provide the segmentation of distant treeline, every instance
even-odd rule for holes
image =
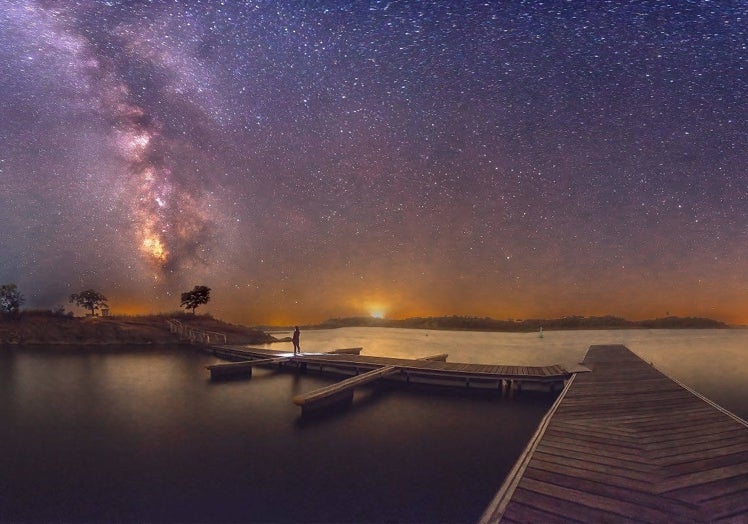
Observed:
[[[598,329],[680,329],[691,328],[706,329],[730,327],[722,322],[708,318],[690,317],[667,317],[649,320],[633,321],[613,316],[571,316],[554,319],[499,320],[486,317],[443,316],[441,317],[417,317],[398,320],[367,317],[354,317],[330,319],[315,327],[324,328],[355,327],[380,327],[424,329],[524,332],[539,331],[541,327],[545,330]]]

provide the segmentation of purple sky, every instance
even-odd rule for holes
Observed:
[[[634,318],[698,315],[748,324],[748,4],[724,1],[374,2],[66,1],[6,0],[0,4],[0,283],[17,283],[29,308],[66,305],[69,294],[93,287],[108,296],[114,313],[176,310],[180,293],[200,283],[213,288],[211,304],[200,309],[242,324],[310,322],[340,316],[375,314],[396,317],[450,314],[515,318],[610,314]]]

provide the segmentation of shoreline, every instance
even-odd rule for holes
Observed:
[[[354,317],[330,319],[318,324],[302,325],[302,329],[310,330],[333,329],[348,327],[367,327],[481,332],[531,333],[542,331],[605,330],[644,329],[740,329],[748,326],[732,326],[714,319],[699,317],[677,317],[673,316],[651,319],[634,321],[612,316],[571,316],[552,319],[498,320],[487,317],[441,316],[439,317],[415,317],[403,319],[382,319],[370,317]],[[293,328],[284,326],[258,326],[264,331],[279,331]]]
[[[257,329],[231,324],[215,319],[208,315],[157,315],[125,317],[112,316],[102,317],[77,317],[55,314],[51,312],[25,312],[16,318],[0,318],[0,347],[67,346],[102,347],[120,345],[151,347],[157,346],[190,344],[170,331],[167,320],[175,317],[184,324],[198,330],[224,333],[228,344],[260,344],[272,342],[275,338]]]

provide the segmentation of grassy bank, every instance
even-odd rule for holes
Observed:
[[[273,341],[272,337],[263,332],[242,326],[230,324],[213,318],[208,315],[195,315],[182,313],[136,316],[86,317],[76,317],[45,311],[26,311],[16,318],[0,317],[0,345],[83,345],[87,346],[104,345],[137,345],[174,344],[179,342],[178,337],[170,332],[167,319],[176,318],[185,325],[203,330],[225,333],[229,344],[258,344]]]

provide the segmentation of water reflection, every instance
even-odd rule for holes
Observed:
[[[516,398],[414,387],[363,388],[356,392],[353,406],[340,415],[306,422],[290,399],[337,380],[329,377],[257,369],[252,380],[211,383],[205,366],[217,360],[189,349],[97,352],[51,349],[0,351],[0,487],[0,521],[383,521],[476,521],[554,398],[523,393]],[[324,332],[305,331],[305,350],[316,351],[338,347],[364,346],[364,354],[415,357],[447,352],[451,361],[537,365],[580,360],[591,343],[622,343],[653,364],[746,419],[747,331],[682,332],[639,331],[547,332],[542,340],[534,334],[447,333],[349,328]]]

